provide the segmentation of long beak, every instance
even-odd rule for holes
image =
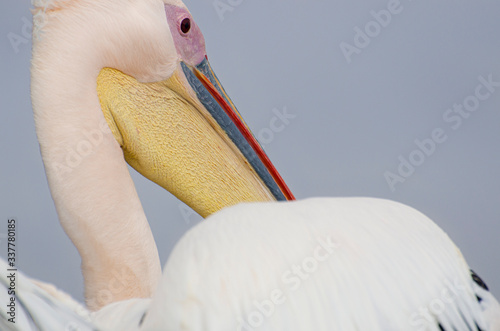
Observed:
[[[123,150],[126,161],[141,174],[168,190],[204,217],[227,206],[246,201],[293,200],[293,195],[243,120],[206,60],[192,68],[181,62],[172,76],[166,81],[144,84],[116,70],[107,68],[102,70],[98,78],[98,93],[105,118],[115,137]]]

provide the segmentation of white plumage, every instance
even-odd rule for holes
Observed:
[[[500,308],[490,293],[476,289],[467,265],[459,251],[444,232],[425,216],[410,207],[386,200],[362,198],[319,198],[285,203],[243,204],[223,210],[209,218],[185,235],[174,250],[165,268],[160,290],[153,297],[150,310],[143,326],[152,330],[168,325],[169,330],[439,330],[438,323],[446,330],[473,330],[476,323],[482,330],[498,330]],[[496,321],[486,318],[486,310],[496,312]],[[483,297],[483,307],[477,302],[476,295]]]

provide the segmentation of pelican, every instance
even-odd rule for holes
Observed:
[[[396,202],[371,198],[319,198],[297,201],[248,128],[212,70],[207,57],[204,38],[189,11],[181,0],[51,0],[36,2],[32,68],[32,99],[36,128],[50,189],[62,226],[80,253],[85,284],[86,308],[51,286],[18,274],[19,325],[9,322],[9,315],[2,311],[0,323],[6,329],[190,330],[500,330],[500,306],[483,282],[468,266],[457,247],[440,228],[420,212]],[[206,219],[179,240],[162,272],[154,239],[128,171],[126,161],[147,178],[174,194]],[[9,300],[6,289],[1,290],[2,301]],[[5,289],[10,283],[2,278]]]

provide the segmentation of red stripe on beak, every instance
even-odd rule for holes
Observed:
[[[234,109],[218,91],[216,88],[205,75],[195,68],[194,67],[194,72],[197,77],[226,113],[235,124],[241,133],[243,135],[269,172],[287,200],[295,200],[295,198],[277,170],[254,136]]]

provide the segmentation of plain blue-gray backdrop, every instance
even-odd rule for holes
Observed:
[[[356,2],[345,0],[219,0],[188,0],[187,4],[204,34],[211,63],[229,94],[295,194],[300,199],[313,196],[369,196],[393,199],[417,208],[441,226],[461,249],[471,267],[487,282],[495,295],[500,298],[500,221],[500,87],[481,88],[485,101],[473,97],[481,77],[500,83],[500,1],[478,1],[384,0]],[[5,234],[7,218],[14,217],[18,220],[17,251],[18,266],[30,276],[53,283],[82,301],[83,286],[78,253],[60,227],[47,184],[34,129],[29,88],[31,3],[27,0],[4,2],[0,15],[0,232]],[[141,200],[155,236],[163,264],[180,237],[201,219],[185,210],[182,204],[168,193],[132,171]],[[285,110],[292,117],[277,129],[273,117]],[[440,130],[441,136],[434,149],[428,141],[434,130]],[[464,103],[473,111],[464,110],[462,116],[451,109]],[[426,143],[427,154],[419,150],[416,140]],[[0,237],[2,243],[0,255],[5,256],[5,237]],[[385,176],[390,172],[394,181],[392,189]],[[393,10],[390,19],[380,10]]]

